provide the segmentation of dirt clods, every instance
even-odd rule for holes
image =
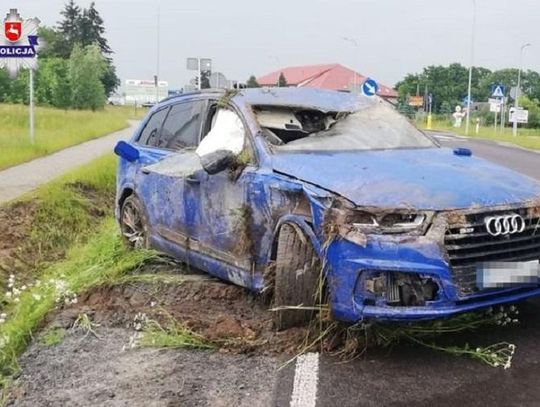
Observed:
[[[155,320],[164,326],[173,319],[210,342],[216,344],[222,352],[258,354],[292,353],[296,351],[306,338],[307,328],[295,328],[278,332],[273,327],[271,312],[268,305],[242,288],[200,275],[186,276],[186,281],[179,283],[153,282],[133,282],[98,287],[80,295],[77,304],[49,316],[49,322],[68,327],[81,314],[88,314],[97,325],[112,327],[130,327],[136,314],[143,314],[149,319]]]

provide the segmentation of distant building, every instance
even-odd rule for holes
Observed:
[[[134,104],[141,105],[147,103],[155,103],[157,98],[158,101],[168,97],[168,82],[159,80],[156,92],[156,83],[152,80],[147,80],[127,79],[125,82],[124,94],[125,92],[125,104]]]
[[[257,81],[260,86],[276,86],[281,73],[283,73],[288,86],[303,87],[310,87],[344,91],[353,91],[356,86],[356,90],[368,78],[342,65],[336,63],[334,64],[314,65],[290,67],[281,69],[258,78]],[[392,102],[397,101],[398,93],[392,88],[379,83],[379,88],[378,95]]]

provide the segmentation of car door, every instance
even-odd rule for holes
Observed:
[[[247,204],[247,200],[253,172],[256,168],[253,164],[251,146],[247,139],[246,127],[238,114],[229,109],[227,111],[237,116],[235,121],[240,127],[233,129],[224,125],[220,117],[220,110],[216,103],[209,103],[203,136],[213,137],[215,142],[204,139],[197,150],[198,154],[207,153],[213,149],[227,149],[238,143],[242,144],[238,159],[244,162],[236,169],[226,170],[214,175],[207,175],[203,169],[194,174],[191,181],[185,184],[184,199],[186,214],[186,219],[189,226],[189,236],[196,242],[193,248],[207,255],[245,270],[251,270],[253,255],[253,243],[251,237],[251,210]],[[242,140],[233,140],[241,134]],[[231,130],[237,135],[231,137]],[[240,284],[246,284],[241,281],[235,281]]]
[[[141,187],[144,191],[144,199],[151,225],[150,226],[154,234],[174,244],[182,247],[186,245],[188,236],[184,198],[185,183],[190,181],[190,176],[201,168],[200,161],[195,151],[200,139],[201,129],[206,108],[205,100],[200,99],[185,100],[171,105],[164,120],[158,136],[153,141],[154,149],[162,152],[162,157],[159,161],[151,163],[140,169],[144,180]]]
[[[148,221],[150,227],[156,223],[159,211],[157,211],[153,201],[148,197],[151,197],[154,186],[155,180],[153,176],[149,174],[147,168],[159,162],[171,154],[171,151],[160,149],[155,147],[158,140],[161,134],[161,129],[169,111],[169,106],[166,106],[154,112],[149,118],[134,142],[139,152],[139,159],[130,164],[129,170],[134,181],[135,191],[144,204]]]

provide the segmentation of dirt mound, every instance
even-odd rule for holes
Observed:
[[[33,257],[28,255],[23,249],[25,245],[25,241],[30,235],[32,227],[32,221],[38,205],[32,201],[20,201],[7,206],[0,207],[0,225],[2,225],[2,232],[0,235],[0,289],[4,289],[3,284],[7,279],[7,276],[15,270],[25,270],[28,261]]]
[[[80,295],[76,305],[62,310],[59,314],[50,317],[58,324],[67,328],[72,325],[79,314],[86,313],[98,324],[111,327],[120,326],[126,327],[133,323],[135,315],[143,314],[164,324],[172,318],[206,339],[219,345],[222,351],[237,353],[249,353],[266,354],[286,352],[290,353],[295,352],[304,341],[307,333],[306,328],[297,328],[276,332],[272,324],[272,315],[266,304],[242,288],[202,276],[196,276],[180,284],[140,282],[98,287]]]

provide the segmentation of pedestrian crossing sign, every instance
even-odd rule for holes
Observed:
[[[500,98],[504,97],[504,87],[501,85],[493,85],[492,88],[492,95],[490,95],[494,98]]]

